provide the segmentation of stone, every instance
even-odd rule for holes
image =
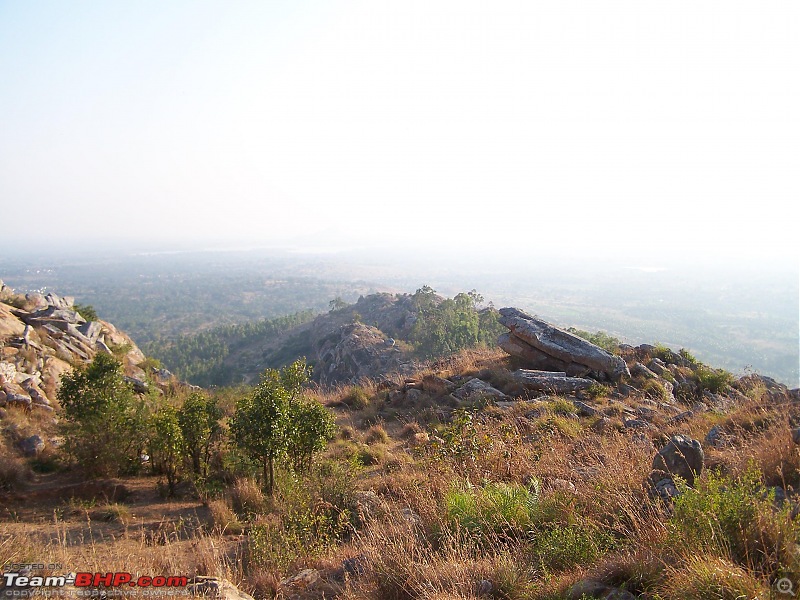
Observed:
[[[694,486],[695,478],[701,474],[704,466],[704,454],[700,442],[683,435],[675,435],[670,438],[670,442],[660,449],[654,458],[652,466],[651,480],[655,482],[665,478],[682,477],[689,486]]]
[[[51,405],[50,401],[38,385],[33,377],[22,383],[23,389],[30,395],[32,404],[49,406]]]
[[[122,377],[133,389],[137,393],[144,394],[148,392],[149,388],[148,384],[144,381],[140,379],[133,377],[127,376]]]
[[[38,435],[33,435],[19,441],[18,444],[20,449],[26,457],[31,457],[37,456],[45,447],[45,441]]]
[[[12,308],[6,304],[0,303],[0,336],[4,337],[21,336],[24,332],[25,328],[25,324],[12,312]]]
[[[342,565],[343,570],[348,574],[352,576],[360,576],[366,573],[368,564],[368,560],[366,554],[360,554],[343,560]]]
[[[475,401],[483,399],[502,400],[507,400],[508,398],[504,393],[478,378],[472,378],[465,383],[455,391],[453,392],[453,396],[462,401]]]
[[[603,416],[593,423],[590,428],[596,433],[602,434],[608,431],[612,428],[613,424],[611,420],[607,417]]]
[[[425,392],[435,396],[446,394],[452,391],[456,387],[453,383],[447,379],[434,375],[426,375],[422,381],[422,388]]]
[[[415,402],[419,400],[422,396],[422,391],[419,389],[413,388],[406,391],[406,399],[410,401]]]
[[[600,414],[598,410],[586,403],[579,400],[573,400],[573,404],[576,408],[578,410],[578,414],[589,417],[593,417]]]
[[[588,389],[597,383],[593,380],[584,378],[557,375],[547,376],[543,376],[540,371],[530,371],[522,369],[514,372],[513,377],[527,389],[538,391],[544,391],[555,394],[573,393]]]
[[[668,503],[671,503],[672,499],[679,495],[679,491],[673,479],[669,478],[665,478],[658,481],[654,484],[654,487],[658,496]]]
[[[643,419],[648,420],[652,420],[656,416],[657,412],[656,410],[650,407],[641,405],[635,408],[635,413]]]
[[[567,600],[584,600],[588,598],[592,598],[600,600],[636,600],[637,597],[630,592],[613,587],[599,581],[589,579],[585,579],[578,582],[569,588],[566,596]]]
[[[623,421],[624,427],[628,429],[648,429],[652,426],[649,423],[641,419],[628,419]]]
[[[253,597],[240,590],[228,580],[214,577],[197,576],[190,580],[185,589],[188,594],[194,596],[200,596],[214,598],[220,600],[254,600]]]
[[[304,590],[311,588],[320,580],[320,572],[315,569],[308,568],[302,570],[293,576],[282,580],[278,586],[283,589],[288,589],[293,591]]]
[[[665,364],[660,358],[654,358],[648,363],[647,368],[658,376],[663,377],[665,373],[669,373],[668,369],[667,369]]]
[[[687,420],[691,418],[695,413],[691,410],[680,412],[680,413],[669,419],[668,423],[673,424],[682,422]]]
[[[577,364],[604,375],[613,381],[617,381],[624,376],[631,376],[628,368],[623,359],[573,334],[555,327],[516,308],[504,308],[499,311],[501,316],[499,320],[501,324],[508,328],[515,338],[544,354],[568,365]],[[570,374],[569,366],[565,371]]]
[[[4,362],[0,362],[0,383],[4,383],[6,381],[15,381],[17,372],[16,366],[14,363]]]
[[[729,437],[720,425],[714,425],[709,431],[704,439],[704,443],[710,446],[718,448],[722,447],[728,443]]]
[[[631,375],[643,377],[645,379],[658,379],[658,375],[640,363],[636,362],[630,369]]]

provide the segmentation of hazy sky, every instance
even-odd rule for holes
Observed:
[[[797,255],[800,154],[800,2],[483,2],[430,0],[315,2],[224,1],[0,1],[0,211],[3,223],[0,246],[50,238],[55,246],[75,239],[228,242],[270,242],[300,235],[347,244],[442,244],[534,253],[542,251],[634,254],[654,249],[668,253]]]

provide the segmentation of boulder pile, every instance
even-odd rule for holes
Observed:
[[[128,336],[120,332],[112,324],[102,321],[87,321],[76,309],[72,298],[59,296],[53,293],[18,295],[0,281],[0,409],[6,405],[52,412],[56,391],[62,375],[77,365],[90,361],[97,352],[116,353],[121,357],[127,374],[138,382],[144,379],[144,372],[137,366],[145,360],[144,355]]]

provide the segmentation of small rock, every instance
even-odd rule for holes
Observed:
[[[691,418],[694,414],[693,410],[688,410],[678,414],[673,417],[668,421],[670,424],[679,423],[687,420]]]
[[[32,435],[32,436],[22,439],[18,445],[25,456],[32,457],[36,456],[45,448],[45,441],[38,435]]]
[[[493,594],[494,590],[494,586],[492,582],[485,579],[483,579],[478,582],[477,589],[477,595],[482,596],[489,596]]]
[[[591,426],[592,431],[599,433],[604,433],[612,428],[612,421],[607,417],[603,416],[596,421]]]
[[[237,587],[227,580],[214,577],[197,576],[190,580],[185,589],[189,595],[215,598],[219,600],[254,600],[251,596],[241,591]]]
[[[422,390],[415,388],[411,388],[406,393],[406,399],[410,401],[415,402],[419,400],[422,396]]]
[[[683,435],[675,435],[670,438],[670,442],[658,451],[653,461],[652,466],[651,480],[656,481],[666,478],[673,478],[677,476],[683,478],[689,486],[694,486],[695,478],[701,474],[704,464],[704,454],[700,442]]]
[[[508,400],[507,396],[489,384],[477,378],[473,378],[468,381],[452,394],[461,401],[473,401],[486,398],[497,400]]]
[[[664,478],[655,483],[654,487],[659,496],[666,502],[671,502],[672,498],[679,496],[679,491],[674,481],[670,478]]]
[[[282,580],[279,585],[282,588],[289,588],[293,590],[302,590],[309,589],[320,580],[320,574],[318,570],[309,568],[310,569],[305,569],[293,576]]]
[[[366,572],[368,560],[366,554],[361,554],[344,560],[343,561],[342,566],[345,572],[352,576],[361,576]]]
[[[656,416],[657,412],[655,409],[647,406],[638,406],[635,410],[636,414],[642,418],[646,420],[650,420]]]
[[[714,425],[709,431],[704,440],[707,445],[718,448],[724,446],[729,441],[729,437],[720,425]]]
[[[628,419],[624,421],[624,427],[630,429],[647,429],[651,427],[650,424],[643,420],[639,419]]]
[[[646,379],[656,379],[658,378],[657,374],[652,371],[637,361],[630,370],[632,376],[640,376]]]
[[[598,415],[599,411],[593,407],[586,403],[579,400],[573,400],[574,405],[578,411],[578,413],[584,416],[591,417]]]

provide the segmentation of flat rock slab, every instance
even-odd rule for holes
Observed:
[[[551,325],[516,308],[501,308],[499,322],[510,330],[511,336],[500,338],[499,343],[506,351],[525,360],[531,360],[532,363],[543,362],[542,355],[560,362],[566,368],[556,367],[570,375],[579,367],[602,374],[615,382],[624,376],[631,376],[628,368],[623,359],[575,335]],[[523,347],[521,352],[515,347]]]
[[[514,378],[526,388],[531,390],[540,391],[545,391],[557,394],[570,393],[574,393],[578,391],[585,390],[596,384],[594,380],[585,378],[561,376],[560,374],[554,375],[542,375],[540,371],[530,371],[521,369],[513,373]]]

